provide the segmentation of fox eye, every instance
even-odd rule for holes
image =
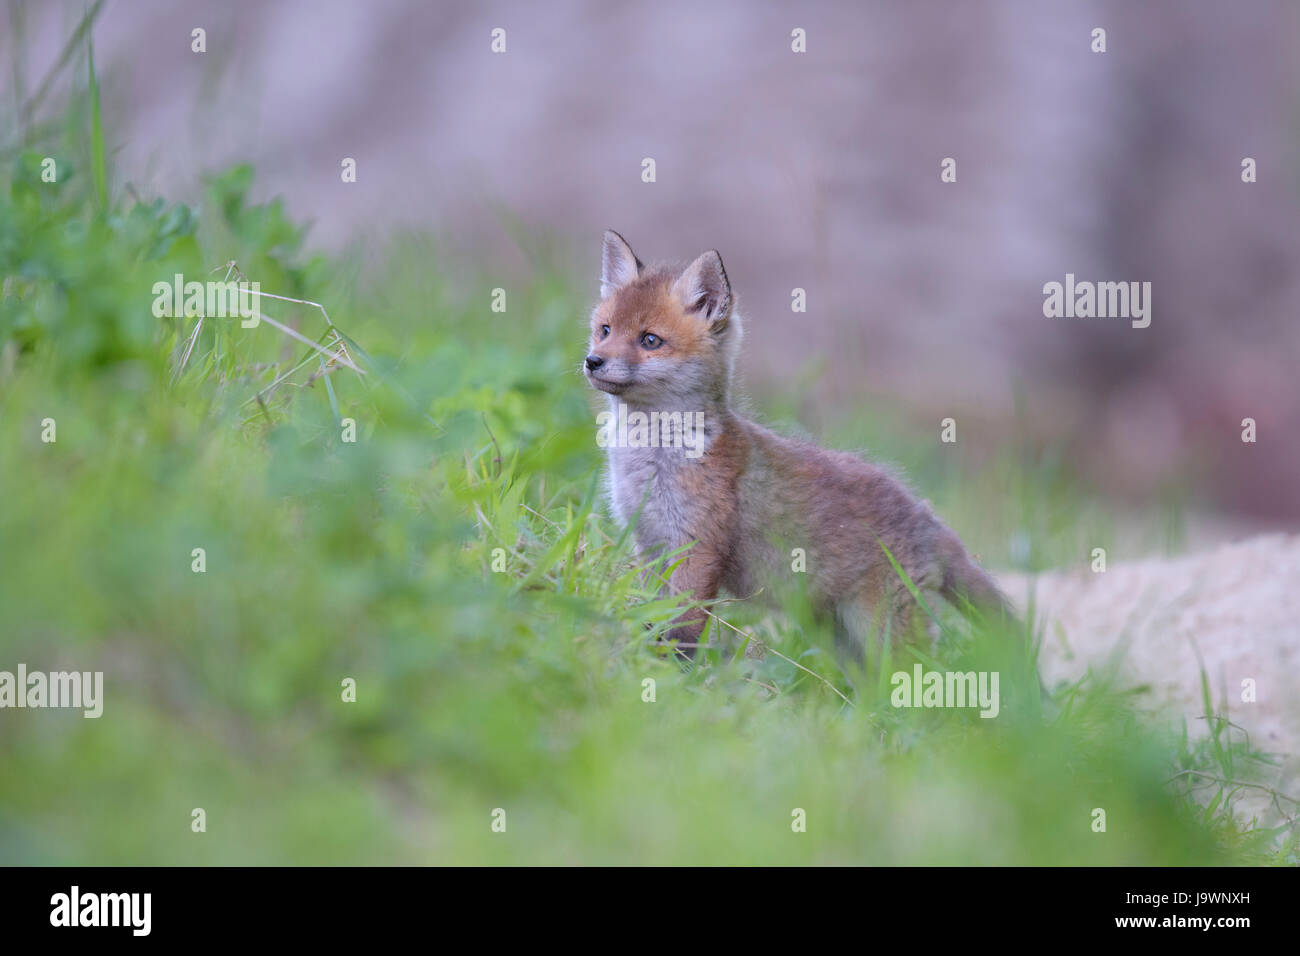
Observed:
[[[652,350],[657,348],[662,344],[662,340],[656,334],[646,332],[641,338],[641,343],[645,349]]]
[[[607,337],[610,332],[610,326],[606,324],[601,326],[601,330],[602,338]]]

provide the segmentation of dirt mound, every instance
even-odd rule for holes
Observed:
[[[1228,544],[1206,552],[1170,559],[1152,559],[1113,565],[1102,573],[1083,568],[1038,575],[999,575],[1000,583],[1020,608],[1028,608],[1032,592],[1044,636],[1040,664],[1047,685],[1115,667],[1122,686],[1149,685],[1147,700],[1154,710],[1185,717],[1190,734],[1207,733],[1202,688],[1202,667],[1209,682],[1214,709],[1246,732],[1255,748],[1279,755],[1279,766],[1247,777],[1300,798],[1300,597],[1300,535],[1266,535]],[[1277,814],[1266,793],[1242,798],[1237,808],[1275,821]],[[1284,804],[1292,815],[1298,808]]]

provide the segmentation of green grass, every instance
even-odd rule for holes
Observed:
[[[777,616],[744,604],[716,604],[708,648],[685,669],[650,646],[675,616],[600,505],[594,414],[577,369],[587,292],[540,263],[528,283],[509,287],[507,313],[489,311],[494,279],[445,273],[431,237],[397,236],[369,272],[356,256],[306,257],[301,232],[277,204],[249,204],[250,169],[214,176],[196,207],[114,198],[92,70],[87,125],[10,151],[0,194],[0,668],[104,670],[105,716],[95,721],[69,711],[0,710],[0,861],[7,863],[462,863],[1191,864],[1296,862],[1296,832],[1250,827],[1232,816],[1232,785],[1194,794],[1184,770],[1229,780],[1253,755],[1226,732],[1197,737],[1141,716],[1132,697],[1089,679],[1040,701],[1029,655],[989,633],[950,632],[934,665],[1001,670],[1004,707],[995,721],[956,711],[894,709],[886,675],[913,662],[906,650],[847,679],[822,632],[794,604]],[[958,466],[887,422],[886,409],[858,409],[826,437],[904,462],[916,483],[991,562],[1039,567],[1078,559],[1080,542],[1108,542],[1105,510],[1072,483],[1057,454],[1010,445],[978,470]],[[362,376],[265,324],[207,318],[181,368],[196,321],[152,316],[153,282],[224,277],[232,261],[264,290],[325,305],[266,304],[273,317],[360,364]],[[58,156],[59,183],[40,181],[42,156]],[[208,832],[191,832],[191,810],[202,807]],[[506,833],[491,831],[493,809],[506,810]],[[791,832],[794,809],[807,812],[807,832]],[[786,416],[781,397],[766,398],[770,418]],[[1093,832],[1093,808],[1106,810],[1106,833]],[[57,442],[41,441],[44,420],[55,419]],[[342,701],[344,679],[356,679],[357,701]],[[355,420],[357,441],[343,442],[343,419]],[[193,549],[205,549],[206,571],[192,571]]]

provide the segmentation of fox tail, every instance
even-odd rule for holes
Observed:
[[[990,622],[1020,629],[1020,624],[1014,607],[989,574],[976,564],[959,540],[954,534],[947,544],[944,566],[944,578],[939,590],[944,597],[957,608],[965,610],[969,607],[973,608]]]

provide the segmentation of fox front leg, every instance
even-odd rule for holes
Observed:
[[[692,599],[698,601],[711,601],[718,596],[721,567],[719,557],[697,542],[674,571],[669,582],[669,590],[676,595],[690,593]],[[690,607],[683,612],[665,636],[665,643],[674,644],[678,655],[688,660],[693,659],[709,614],[704,608]]]

